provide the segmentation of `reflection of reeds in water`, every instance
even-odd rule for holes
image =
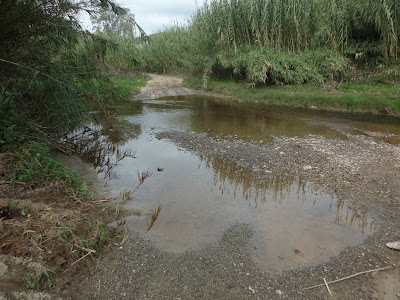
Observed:
[[[201,160],[205,162],[207,167],[213,169],[214,175],[214,186],[218,188],[221,194],[228,193],[232,193],[235,199],[240,191],[241,196],[251,204],[250,200],[254,201],[254,208],[260,203],[265,204],[271,199],[276,207],[281,204],[286,200],[289,200],[289,195],[296,195],[298,201],[303,204],[311,194],[307,192],[307,184],[299,177],[289,175],[281,174],[270,175],[262,178],[258,177],[256,173],[243,167],[236,163],[217,156],[200,156]],[[355,202],[339,199],[332,195],[329,210],[335,207],[336,209],[335,223],[344,222],[349,225],[358,224],[358,227],[363,233],[369,224],[371,231],[373,230],[373,223],[369,223],[368,214],[368,208]],[[315,194],[312,205],[315,205],[319,196]],[[345,208],[345,204],[350,205],[351,209]],[[233,187],[233,191],[229,189]]]
[[[148,227],[146,232],[145,233],[145,234],[150,231],[153,227],[160,214],[162,210],[162,206],[158,206],[154,211],[151,216],[151,220],[150,224],[148,223],[147,222]]]
[[[241,196],[248,201],[251,206],[250,200],[254,201],[255,208],[260,203],[266,204],[270,199],[277,205],[281,204],[287,198],[290,193],[295,193],[299,201],[304,202],[306,198],[306,185],[300,178],[286,174],[277,174],[273,176],[267,176],[262,178],[258,177],[256,173],[241,166],[234,162],[231,162],[218,156],[200,156],[201,160],[205,162],[207,167],[213,169],[214,173],[214,186],[218,188],[221,194],[228,193],[233,193],[234,199],[241,191]],[[233,186],[233,190],[229,189]]]
[[[104,129],[93,127],[94,128],[85,127],[70,134],[63,140],[68,146],[69,144],[70,153],[81,157],[97,170],[98,174],[102,174],[105,186],[107,186],[110,180],[119,177],[114,170],[122,160],[128,157],[135,158],[135,157],[131,150],[121,148],[121,146],[111,141],[107,135],[104,135]]]
[[[350,226],[354,224],[361,230],[363,234],[369,224],[369,230],[372,231],[374,227],[374,222],[369,222],[368,215],[368,208],[364,205],[358,205],[356,201],[337,199],[337,201],[332,201],[330,206],[330,210],[334,206],[336,206],[336,217],[335,222],[337,223],[344,222]]]

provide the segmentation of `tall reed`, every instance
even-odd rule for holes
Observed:
[[[377,41],[382,55],[388,58],[397,58],[399,53],[400,23],[400,2],[396,0],[262,0],[211,0],[198,10],[193,19],[193,24],[205,34],[213,33],[213,40],[218,41],[224,48],[228,45],[236,47],[243,45],[257,45],[261,47],[270,47],[278,50],[295,51],[327,47],[344,53],[352,43],[364,41]]]

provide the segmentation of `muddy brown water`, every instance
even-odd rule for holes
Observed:
[[[301,178],[291,176],[285,173],[260,179],[253,172],[219,156],[199,156],[179,147],[170,141],[156,138],[157,133],[167,131],[186,131],[206,134],[217,139],[232,138],[273,145],[273,138],[278,136],[301,137],[317,135],[332,139],[346,139],[345,132],[373,136],[378,140],[395,143],[400,140],[400,120],[326,113],[321,112],[259,106],[252,104],[226,102],[207,96],[192,95],[150,100],[136,100],[118,105],[116,126],[106,129],[102,127],[101,115],[96,118],[98,124],[90,126],[97,130],[96,139],[86,141],[81,148],[83,160],[95,167],[101,179],[107,174],[108,190],[118,201],[126,191],[132,191],[138,184],[138,173],[148,170],[152,175],[134,192],[134,198],[126,203],[125,208],[143,211],[143,216],[130,216],[123,221],[127,228],[141,233],[157,247],[170,252],[182,252],[215,243],[229,227],[238,222],[250,224],[255,232],[252,239],[253,259],[266,271],[278,271],[322,262],[339,253],[344,247],[361,241],[374,231],[374,222],[366,207],[354,200],[350,202],[339,198],[334,194],[323,193]],[[107,148],[103,156],[89,149],[100,146]],[[109,163],[108,168],[104,168],[104,163]]]

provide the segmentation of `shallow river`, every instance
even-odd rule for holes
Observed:
[[[282,173],[272,179],[259,180],[253,172],[219,156],[199,156],[179,147],[170,141],[156,138],[157,133],[167,131],[186,131],[206,134],[215,138],[234,137],[238,139],[273,145],[273,138],[278,136],[301,137],[317,135],[333,139],[346,139],[345,132],[373,136],[377,139],[396,144],[400,142],[400,123],[398,119],[365,117],[290,109],[265,107],[240,103],[228,103],[205,96],[181,96],[154,100],[137,100],[121,104],[117,112],[118,121],[113,129],[104,130],[100,124],[91,127],[100,130],[96,137],[99,143],[89,138],[92,133],[83,133],[88,139],[84,151],[100,145],[107,149],[102,153],[93,151],[86,154],[84,159],[97,169],[99,178],[107,178],[108,188],[113,197],[120,198],[129,194],[138,184],[138,174],[147,171],[151,174],[135,192],[131,200],[127,201],[125,207],[142,211],[144,215],[126,217],[124,223],[128,229],[136,231],[165,251],[180,252],[201,247],[217,242],[227,228],[238,222],[250,224],[255,232],[252,239],[253,259],[266,271],[276,271],[321,262],[338,253],[346,246],[361,240],[374,231],[373,217],[368,214],[368,208],[354,201],[349,203],[332,194],[323,193],[301,178]],[[99,115],[98,122],[103,123]]]

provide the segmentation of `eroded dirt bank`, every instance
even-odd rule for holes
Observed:
[[[242,141],[234,136],[221,136],[217,138],[191,132],[165,132],[157,135],[158,139],[169,139],[185,150],[201,155],[219,155],[253,171],[260,180],[283,173],[301,176],[314,183],[315,187],[353,202],[364,204],[374,219],[375,232],[363,242],[347,248],[324,264],[285,271],[280,274],[271,274],[263,271],[250,259],[252,230],[249,225],[238,223],[227,231],[219,242],[201,249],[178,254],[168,253],[159,250],[136,233],[131,233],[127,240],[103,257],[94,276],[72,291],[67,291],[62,295],[76,299],[85,299],[91,297],[98,299],[331,299],[325,287],[299,292],[303,288],[323,283],[323,278],[330,281],[363,271],[400,264],[400,252],[385,248],[385,243],[400,239],[400,147],[376,140],[372,137],[342,133],[347,136],[346,140],[327,139],[319,136],[311,136],[304,138],[275,138],[273,145]],[[398,267],[380,272],[374,272],[330,285],[334,299],[396,299],[400,293],[399,287],[400,275]],[[174,89],[180,90],[180,84],[175,78],[152,76],[143,97],[150,95],[176,95]]]

